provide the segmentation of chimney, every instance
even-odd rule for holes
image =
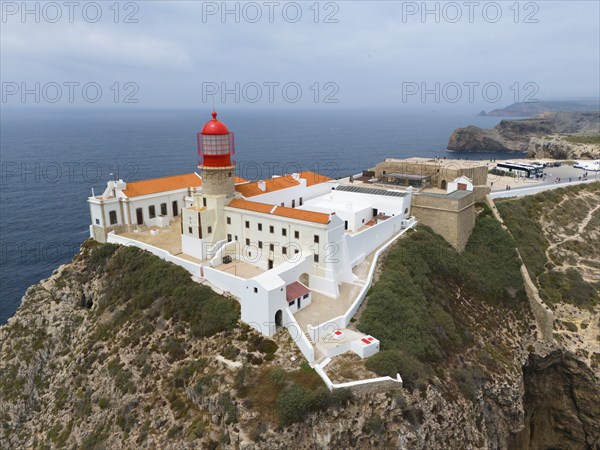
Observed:
[[[259,180],[257,183],[258,188],[262,191],[265,192],[266,190],[266,182],[263,180]]]

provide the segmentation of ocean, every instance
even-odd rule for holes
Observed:
[[[90,108],[81,110],[2,110],[0,125],[0,323],[5,323],[15,312],[27,287],[47,277],[60,265],[70,261],[89,234],[89,211],[86,200],[94,188],[96,196],[103,191],[107,180],[118,177],[131,181],[195,171],[199,159],[196,148],[196,134],[210,117],[209,108],[193,110],[100,110]],[[483,127],[494,127],[501,118],[420,113],[414,114],[385,111],[256,111],[221,108],[218,116],[235,134],[237,175],[251,179],[266,178],[278,173],[311,170],[333,177],[349,176],[371,167],[385,158],[417,156],[480,159],[487,159],[501,155],[446,152],[448,138],[454,129],[472,124]]]

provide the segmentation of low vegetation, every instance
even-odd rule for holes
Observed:
[[[237,373],[234,386],[236,390],[237,397],[242,399],[261,415],[263,419],[283,425],[301,421],[310,413],[325,410],[331,407],[343,405],[352,399],[350,391],[343,389],[330,392],[316,372],[308,364],[303,363],[300,369],[289,372],[278,366],[265,367],[258,369],[251,366],[243,366]]]
[[[432,372],[435,366],[452,355],[464,351],[473,341],[463,322],[463,318],[453,305],[461,296],[485,304],[517,311],[522,307],[525,297],[514,241],[491,215],[489,209],[483,208],[473,233],[464,252],[459,254],[442,238],[427,227],[421,226],[391,249],[384,260],[380,277],[369,294],[367,306],[358,324],[360,330],[378,337],[381,341],[382,351],[367,360],[367,366],[377,374],[394,376],[400,372],[408,388],[413,387]]]
[[[600,135],[569,135],[564,138],[567,142],[583,144],[587,144],[600,145]]]
[[[150,323],[159,316],[166,320],[187,325],[190,329],[193,336],[198,338],[211,336],[219,332],[231,329],[235,326],[239,317],[239,307],[236,301],[219,295],[210,289],[191,280],[190,274],[183,268],[167,262],[135,247],[124,247],[113,244],[99,244],[89,241],[85,248],[92,253],[89,256],[89,266],[96,275],[108,275],[111,281],[96,309],[96,315],[110,314],[110,319],[97,329],[96,338],[103,340],[110,338],[127,322],[136,322],[140,337],[144,335],[144,327],[150,327]],[[175,360],[182,354],[176,341],[164,342],[165,351]]]
[[[504,221],[516,241],[523,260],[532,278],[538,287],[541,298],[551,306],[561,302],[570,303],[580,307],[590,307],[598,303],[598,287],[583,278],[582,271],[587,268],[591,271],[597,270],[600,242],[596,236],[600,215],[596,210],[596,215],[591,217],[586,227],[580,230],[579,226],[600,200],[598,193],[600,182],[543,192],[534,196],[528,196],[517,199],[497,202],[497,207]]]

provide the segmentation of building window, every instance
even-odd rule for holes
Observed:
[[[254,293],[258,293],[258,288],[256,287],[254,287]]]
[[[232,241],[232,236],[231,234],[227,234],[227,241],[230,242]]]
[[[307,293],[305,294],[304,294],[302,298],[304,299],[308,298],[309,294]]]
[[[263,248],[263,243],[262,241],[258,241],[258,248],[261,249]]]
[[[168,214],[167,209],[167,204],[165,203],[161,203],[160,207],[161,209],[161,215],[166,216]]]
[[[178,203],[177,201],[174,201],[172,202],[173,216],[178,216]]]
[[[192,235],[193,231],[192,227],[188,227],[188,231],[190,235],[191,233]]]
[[[295,231],[294,234],[295,239],[299,239],[300,238],[300,234],[299,231]]]
[[[246,228],[250,228],[250,223],[249,221],[245,221],[245,226]]]
[[[257,224],[258,231],[262,231],[262,224],[260,223]]]
[[[303,204],[303,199],[301,196],[299,199],[299,205],[302,206]]]
[[[282,253],[283,255],[287,255],[287,247],[282,247]]]
[[[284,207],[285,205],[285,203],[283,202],[281,202],[281,206]]]
[[[294,251],[295,254],[298,254],[299,253],[299,249],[296,248]]]
[[[109,216],[110,224],[113,225],[117,223],[117,216],[116,211],[109,211]]]
[[[319,237],[318,235],[314,235],[314,243],[319,243]]]
[[[97,218],[96,217],[95,222],[97,225],[100,225],[100,220]]]
[[[229,217],[228,216],[226,220],[228,225],[232,224],[231,223],[231,218]]]
[[[292,199],[292,208],[295,208],[295,199]]]
[[[207,205],[207,200],[204,196],[203,198],[203,206],[206,207]]]
[[[207,233],[210,234],[212,233],[212,226],[208,226],[207,229]]]
[[[270,251],[274,251],[274,244],[272,243],[270,244],[269,245],[269,249]]]
[[[269,226],[269,231],[272,235],[274,232],[274,226]]]
[[[247,237],[245,241],[247,246],[251,245],[250,244],[250,239],[248,238]]]
[[[230,172],[228,172],[228,178],[231,178],[232,177],[232,173]]]
[[[287,230],[286,228],[282,228],[282,236],[287,236]]]
[[[156,216],[155,210],[155,206],[154,205],[150,205],[152,206],[149,206],[149,217],[151,218],[155,218]]]
[[[318,254],[314,254],[313,257],[314,262],[317,263],[319,262],[319,256]]]
[[[291,301],[289,303],[288,301],[288,306],[291,307],[295,305],[295,299]]]

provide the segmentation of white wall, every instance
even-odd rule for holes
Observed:
[[[290,335],[309,363],[313,363],[315,361],[314,352],[314,348],[307,338],[289,309],[285,308],[283,311],[283,323]]]
[[[178,265],[184,268],[193,276],[200,277],[201,275],[201,265],[178,257],[173,255],[168,251],[148,244],[115,234],[113,231],[107,235],[107,242],[119,244],[127,246],[134,246],[144,250],[146,250],[163,259]]]
[[[292,199],[294,199],[296,207],[300,206],[299,198],[302,198],[303,204],[307,201],[315,197],[323,195],[331,191],[332,187],[336,185],[330,182],[315,184],[311,186],[306,186],[306,179],[299,179],[300,184],[296,186],[292,185],[288,188],[278,190],[250,197],[247,199],[252,201],[276,205],[281,205],[281,203],[288,207],[292,207]]]
[[[346,234],[345,237],[347,244],[351,265],[353,266],[357,264],[386,241],[402,230],[401,222],[405,219],[404,215],[398,215],[379,222],[375,225],[368,228],[354,235]]]
[[[466,190],[469,191],[473,191],[473,185],[471,181],[468,177],[462,176],[457,178],[452,182],[449,182],[447,188],[447,193],[451,193],[458,190],[458,185],[459,183],[464,184],[466,184]]]

